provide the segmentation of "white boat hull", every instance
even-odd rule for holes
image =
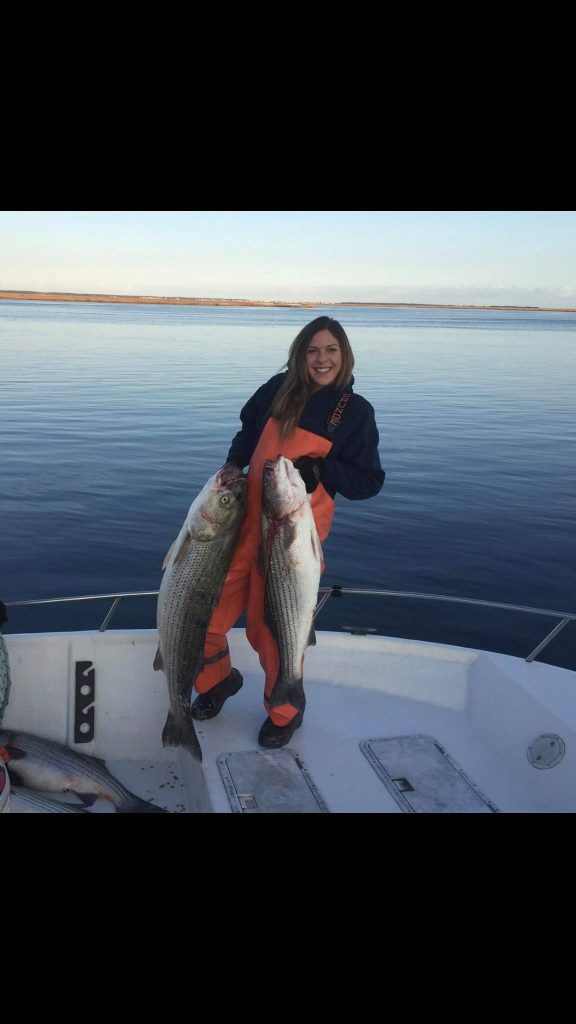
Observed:
[[[232,661],[244,677],[244,686],[215,719],[196,724],[204,760],[200,767],[185,750],[162,748],[161,736],[168,709],[166,679],[152,668],[157,645],[157,630],[149,630],[5,635],[13,682],[2,728],[20,730],[60,742],[106,760],[108,768],[133,792],[175,813],[291,812],[372,813],[576,812],[576,672],[493,653],[399,639],[318,631],[316,646],[307,650],[304,674],[307,704],[304,722],[284,751],[264,752],[257,745],[257,735],[264,718],[262,669],[241,628],[228,634]],[[87,723],[93,714],[93,739],[78,743],[77,662],[94,666],[94,689],[83,696]],[[90,812],[113,812],[113,806],[99,800]],[[396,758],[386,767],[386,750]]]

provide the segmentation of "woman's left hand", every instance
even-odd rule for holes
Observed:
[[[295,460],[293,464],[299,471],[305,484],[307,493],[313,493],[322,479],[325,471],[325,460],[322,458],[315,458],[308,456],[302,456]]]

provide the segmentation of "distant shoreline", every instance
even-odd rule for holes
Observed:
[[[376,302],[351,301],[347,302],[304,302],[272,300],[246,300],[242,299],[139,296],[23,291],[8,291],[0,290],[0,300],[58,301],[63,302],[125,303],[136,304],[171,305],[287,308],[314,308],[326,306],[335,307],[412,308],[503,310],[511,310],[533,312],[553,312],[576,313],[576,308],[500,305],[444,304],[428,303]]]

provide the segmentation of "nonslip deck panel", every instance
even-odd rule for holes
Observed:
[[[403,811],[411,813],[494,813],[499,810],[466,775],[436,739],[422,734],[368,740],[360,743],[360,748],[379,777]]]
[[[217,759],[218,766],[232,810],[238,813],[325,813],[329,810],[299,758],[289,750],[260,752],[252,751],[223,754]]]

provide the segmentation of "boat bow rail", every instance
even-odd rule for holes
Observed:
[[[355,595],[442,602],[532,614],[559,620],[553,628],[534,649],[523,658],[527,662],[532,662],[569,622],[576,620],[576,613],[572,613],[465,597],[427,593],[379,589],[353,588],[333,585],[319,588],[319,593],[323,595],[316,606],[314,614],[315,620],[331,596],[337,598],[347,595]],[[50,598],[5,602],[7,608],[53,604],[71,603],[85,601],[109,600],[113,602],[99,628],[99,632],[105,632],[121,600],[125,598],[158,597],[159,591],[127,592],[84,595],[68,597]],[[376,631],[371,628],[353,627],[342,627],[344,631],[355,633],[371,633]]]

